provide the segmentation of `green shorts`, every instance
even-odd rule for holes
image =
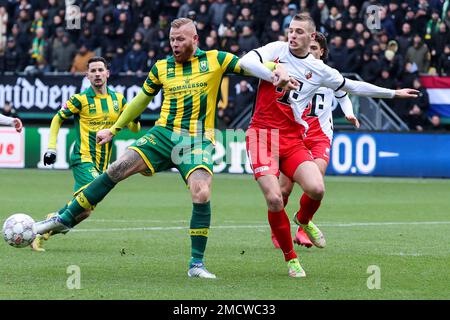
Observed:
[[[74,196],[90,184],[95,178],[99,176],[102,172],[98,170],[94,164],[90,162],[85,162],[83,163],[79,163],[72,166],[72,171],[74,178],[75,182],[74,189]]]
[[[154,126],[142,137],[134,142],[129,148],[138,152],[147,165],[149,169],[142,174],[150,175],[173,168],[177,168],[185,182],[193,171],[200,168],[204,169],[212,175],[213,171],[212,151],[214,146],[210,141],[204,138],[192,137],[188,135],[181,135],[163,127],[159,126]]]

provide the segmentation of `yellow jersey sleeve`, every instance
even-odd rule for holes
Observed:
[[[239,63],[239,58],[236,56],[230,53],[222,51],[218,51],[217,59],[224,73],[244,74],[243,70],[240,67],[238,61]]]
[[[158,62],[156,62],[152,67],[149,73],[147,78],[144,83],[142,87],[142,91],[148,96],[152,97],[156,96],[162,87],[162,84],[159,78],[158,73]]]
[[[73,114],[78,113],[81,111],[82,106],[81,99],[80,95],[76,94],[72,96],[71,96],[69,100],[64,104],[58,113],[58,116],[63,120],[70,118]]]

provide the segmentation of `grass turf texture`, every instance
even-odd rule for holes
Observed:
[[[97,208],[91,217],[66,236],[58,235],[45,243],[46,253],[32,252],[30,248],[18,249],[10,247],[4,242],[0,247],[0,299],[300,299],[449,299],[450,229],[449,196],[450,180],[439,180],[338,177],[326,177],[327,193],[315,220],[327,237],[326,249],[295,247],[307,274],[306,278],[294,279],[287,277],[287,268],[281,253],[272,247],[264,199],[251,176],[216,175],[213,184],[212,209],[212,226],[206,254],[206,266],[219,277],[215,280],[191,279],[187,277],[187,265],[190,252],[190,241],[187,230],[191,213],[190,194],[177,174],[165,173],[149,178],[138,175],[120,183]],[[0,169],[1,221],[16,212],[25,212],[38,221],[47,213],[60,208],[70,197],[72,178],[70,171],[18,170]],[[68,277],[67,268],[72,265],[79,266],[81,271],[81,290],[68,290],[66,284]],[[381,289],[368,290],[367,282],[372,273],[366,272],[370,265],[379,266],[381,273]],[[297,207],[300,190],[297,186],[287,208],[290,218]]]

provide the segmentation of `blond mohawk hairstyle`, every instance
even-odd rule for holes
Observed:
[[[171,27],[177,29],[183,26],[189,24],[193,24],[191,25],[195,26],[194,21],[188,18],[177,18],[171,22]]]

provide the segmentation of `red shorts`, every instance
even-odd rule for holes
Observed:
[[[309,139],[308,138],[304,140],[304,142],[305,146],[310,150],[314,159],[321,159],[325,160],[328,165],[330,158],[330,153],[331,143],[329,139],[323,139],[319,140]]]
[[[254,174],[255,179],[265,175],[272,175],[279,176],[280,171],[289,178],[292,179],[295,172],[299,165],[306,161],[313,161],[313,157],[310,150],[306,146],[301,138],[291,137],[287,137],[279,134],[278,130],[251,128],[246,131],[246,144],[248,157]]]

